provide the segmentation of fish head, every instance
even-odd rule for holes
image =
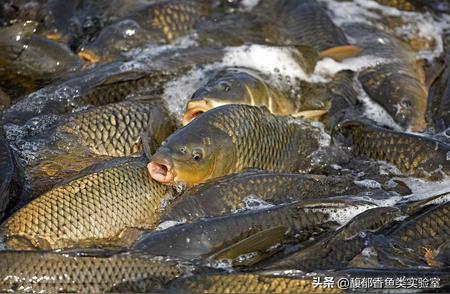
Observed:
[[[209,179],[225,175],[229,172],[234,161],[235,152],[232,140],[226,133],[202,120],[195,120],[194,122],[180,129],[167,138],[167,139],[152,157],[148,167],[149,173],[154,180],[171,185],[183,184],[190,186],[205,182]]]
[[[258,79],[247,70],[235,68],[228,68],[221,71],[193,94],[185,109],[185,114],[182,120],[182,124],[185,125],[201,114],[213,108],[229,104],[245,104],[254,105],[255,103],[253,95],[254,90],[258,87],[260,83]]]
[[[85,61],[91,63],[96,63],[110,61],[115,57],[136,47],[145,39],[144,32],[140,25],[135,20],[124,20],[104,28],[93,42],[87,46],[83,47],[79,53],[79,57]]]

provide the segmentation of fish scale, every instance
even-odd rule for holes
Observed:
[[[237,162],[231,172],[236,172],[252,167],[272,170],[275,171],[295,171],[299,162],[304,162],[306,155],[302,159],[302,155],[309,154],[318,148],[318,144],[311,133],[317,135],[318,130],[316,130],[312,127],[306,130],[294,123],[289,123],[286,118],[272,116],[268,111],[255,107],[243,105],[229,105],[216,108],[223,111],[218,111],[212,110],[214,114],[211,114],[210,123],[228,134],[231,138],[237,150]],[[306,146],[306,150],[300,150],[307,144],[301,144],[307,140],[312,141],[313,148]]]
[[[338,293],[342,291],[338,288],[314,287],[312,277],[302,277],[290,276],[274,275],[254,273],[231,273],[225,274],[202,274],[177,280],[171,284],[171,288],[175,290],[189,291],[195,293]]]
[[[140,158],[123,163],[119,163],[115,166],[86,175],[52,189],[27,205],[7,220],[2,226],[8,245],[14,248],[20,248],[24,246],[43,248],[62,248],[85,244],[98,244],[104,241],[117,239],[122,231],[131,227],[151,228],[158,222],[161,203],[168,192],[167,187],[151,180],[145,167],[145,162]]]
[[[426,175],[439,176],[439,172],[450,176],[450,146],[436,140],[422,136],[411,134],[398,132],[382,128],[368,123],[352,121],[348,121],[342,125],[342,130],[350,132],[354,149],[357,154],[364,155],[372,159],[379,160],[384,160],[395,165],[401,170],[417,176],[422,176]]]
[[[442,244],[447,241],[450,234],[450,202],[447,202],[428,210],[422,214],[404,221],[399,227],[392,230],[388,235],[398,240],[410,247],[412,247],[420,251],[424,246],[429,246],[433,249],[437,249]]]
[[[109,256],[86,256],[67,253],[60,253],[29,251],[2,251],[0,255],[3,265],[0,269],[0,292],[14,291],[39,293],[44,292],[54,293],[83,292],[96,293],[114,291],[116,286],[118,292],[149,292],[162,287],[167,283],[186,272],[189,268],[174,260],[166,260],[144,255],[134,255],[120,254]],[[120,287],[124,283],[128,283],[129,287]]]
[[[87,147],[92,152],[97,155],[114,156],[126,156],[137,153],[143,150],[143,146],[140,138],[142,133],[150,131],[151,133],[157,130],[148,130],[148,127],[155,118],[151,115],[157,111],[166,114],[167,120],[169,120],[169,115],[163,108],[155,103],[144,103],[133,101],[126,101],[119,103],[113,104],[102,107],[98,107],[71,115],[63,124],[58,127],[58,131],[68,133],[73,135],[81,141],[82,145]],[[167,124],[166,137],[172,129],[170,124]]]
[[[157,255],[164,255],[190,258],[210,254],[259,232],[280,227],[284,227],[284,232],[289,232],[289,237],[286,239],[291,239],[295,234],[295,239],[306,239],[312,235],[310,231],[319,232],[324,228],[335,228],[337,225],[327,212],[323,212],[319,209],[314,209],[308,208],[307,203],[300,202],[291,204],[278,206],[259,210],[245,212],[214,218],[199,221],[195,223],[177,226],[170,228],[165,231],[153,233],[151,232],[145,235],[134,245],[134,249]],[[327,208],[327,205],[334,206],[335,202],[328,203],[324,202],[323,206]],[[170,244],[169,249],[167,244]]]

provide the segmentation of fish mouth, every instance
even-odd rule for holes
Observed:
[[[203,113],[206,112],[212,108],[208,106],[207,105],[207,101],[205,100],[201,100],[197,101],[193,101],[189,102],[186,108],[187,109],[182,119],[182,125],[185,126],[197,117]]]
[[[175,177],[175,175],[173,169],[173,165],[170,160],[164,159],[151,159],[153,160],[148,163],[147,167],[151,177],[155,180],[162,183],[170,183],[174,181]]]
[[[83,60],[89,63],[97,63],[100,61],[100,57],[96,54],[90,50],[83,50],[78,53],[78,56]]]

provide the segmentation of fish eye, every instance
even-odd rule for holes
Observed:
[[[202,160],[203,154],[203,153],[201,149],[199,148],[194,148],[193,152],[192,153],[192,158],[196,161],[200,160],[201,158]]]
[[[179,147],[181,148],[179,149],[182,154],[185,154],[187,150],[187,147],[185,146],[181,146],[183,147]]]
[[[230,83],[222,81],[222,82],[219,83],[219,85],[225,92],[229,92],[231,90],[231,86]]]

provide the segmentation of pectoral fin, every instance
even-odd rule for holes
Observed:
[[[328,57],[333,59],[337,61],[341,61],[347,58],[355,57],[359,55],[361,53],[362,49],[362,48],[352,45],[343,45],[345,46],[340,46],[328,49],[323,51],[319,53],[319,58],[324,58]]]

